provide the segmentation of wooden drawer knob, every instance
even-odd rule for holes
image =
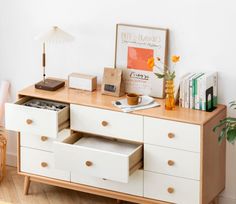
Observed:
[[[101,125],[102,123],[102,127],[103,125],[104,127],[108,125],[108,122],[106,121],[102,121]]]
[[[41,136],[41,141],[43,141],[43,142],[48,140],[48,137],[44,136]]]
[[[41,167],[45,168],[46,167],[49,165],[45,162],[42,162],[41,165]]]
[[[90,161],[86,161],[85,165],[86,163],[86,167],[87,165],[89,167],[93,165],[94,164]]]
[[[174,188],[170,187],[167,189],[168,193],[172,194],[173,192],[174,194]]]
[[[33,120],[29,119],[28,120],[27,118],[26,123],[29,125],[33,123]]]
[[[170,166],[172,166],[176,163],[172,160],[168,160],[168,165]]]
[[[168,133],[168,138],[172,139],[173,138],[175,137],[174,133]]]

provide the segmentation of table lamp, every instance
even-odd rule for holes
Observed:
[[[51,91],[54,91],[64,86],[65,85],[65,81],[56,80],[52,79],[46,79],[46,75],[45,71],[46,65],[46,44],[49,43],[58,43],[69,42],[73,40],[74,39],[73,36],[72,36],[58,27],[56,26],[54,26],[51,30],[46,33],[43,34],[36,37],[36,40],[38,40],[43,43],[42,63],[43,71],[43,80],[35,84],[35,88],[40,89]]]

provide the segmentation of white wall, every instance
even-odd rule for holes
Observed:
[[[34,40],[34,36],[50,28],[50,26],[57,25],[74,35],[76,39],[75,43],[49,46],[47,50],[47,75],[66,78],[68,74],[74,71],[88,73],[97,75],[101,78],[104,66],[114,66],[115,27],[115,23],[125,23],[170,28],[170,54],[181,54],[181,62],[178,67],[179,74],[189,71],[214,70],[219,71],[219,94],[220,102],[225,104],[236,98],[235,84],[236,76],[236,62],[235,58],[236,42],[236,26],[235,22],[236,16],[236,4],[234,0],[164,0],[42,0],[0,0],[0,79],[9,79],[12,84],[12,99],[14,99],[18,90],[41,79],[41,44]],[[223,203],[236,203],[236,190],[236,161],[235,156],[236,148],[229,145],[227,151],[227,189],[223,195],[229,199]],[[16,151],[15,137],[12,136],[9,140],[8,153],[14,155]]]

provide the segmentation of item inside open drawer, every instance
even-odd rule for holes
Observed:
[[[127,142],[114,140],[109,138],[104,138],[100,136],[92,136],[87,134],[77,133],[73,133],[70,137],[62,140],[58,139],[54,144],[55,164],[56,168],[69,171],[74,172],[78,174],[87,174],[92,176],[110,180],[128,183],[129,177],[134,171],[142,167],[143,163],[143,145],[141,144]]]
[[[58,102],[41,99],[28,97],[24,97],[20,99],[15,103],[6,103],[5,108],[6,115],[5,120],[6,128],[10,130],[19,131],[55,138],[57,137],[59,131],[65,128],[69,127],[69,104],[66,104]]]

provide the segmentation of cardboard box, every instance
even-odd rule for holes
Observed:
[[[97,77],[92,75],[81,74],[77,73],[71,73],[68,77],[68,84],[69,88],[79,89],[83,90],[92,91],[96,90],[97,86]]]

